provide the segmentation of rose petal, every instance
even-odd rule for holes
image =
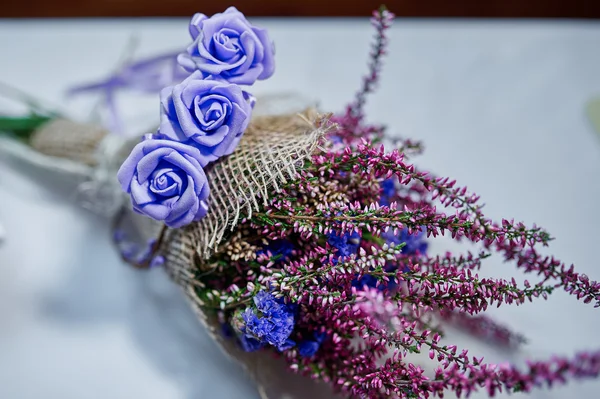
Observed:
[[[213,74],[217,75],[223,72],[236,68],[241,65],[245,62],[247,58],[245,54],[241,53],[239,58],[236,62],[222,61],[214,57],[204,46],[198,47],[199,56],[193,58],[197,68],[201,71],[206,73]]]
[[[203,132],[199,125],[197,120],[191,115],[190,110],[193,105],[193,101],[196,96],[206,90],[203,86],[211,86],[206,84],[207,81],[200,81],[196,82],[188,82],[188,84],[183,84],[175,86],[173,90],[173,101],[176,113],[176,118],[171,117],[170,120],[171,124],[178,125],[185,137],[189,138],[194,135],[201,134]]]
[[[145,182],[155,170],[162,158],[173,152],[173,149],[168,147],[162,147],[149,152],[149,154],[145,155],[138,163],[136,167],[137,178],[140,183]],[[148,146],[158,144],[151,141],[147,141],[140,144],[150,143]]]
[[[185,154],[184,154],[174,152],[164,159],[180,168],[184,173],[191,177],[193,182],[194,182],[196,191],[198,191],[202,186],[206,184],[207,180],[206,176],[202,168],[197,166],[198,164],[195,159]],[[182,187],[186,188],[188,181],[184,180],[182,183]]]
[[[187,80],[178,85],[174,86],[173,91],[173,100],[175,103],[176,110],[178,110],[177,106],[179,101],[188,110],[192,108],[195,98],[199,96],[202,97],[209,93],[212,88],[220,83],[213,80],[197,80],[195,79]]]
[[[256,61],[255,56],[256,51],[256,47],[261,46],[260,52],[262,53],[262,46],[258,40],[255,34],[251,31],[246,31],[241,34],[240,38],[240,42],[244,53],[246,58],[244,63],[229,72],[236,75],[240,74],[244,74]]]
[[[182,53],[177,56],[177,63],[188,72],[192,72],[196,71],[196,63],[190,53],[189,47],[188,49],[188,53]]]
[[[156,220],[160,220],[160,221],[164,220],[169,216],[170,210],[169,208],[163,205],[159,204],[150,203],[145,205],[137,206],[138,210],[144,214]]]
[[[230,119],[229,124],[230,129],[236,128],[235,133],[233,130],[223,139],[221,144],[213,149],[213,153],[216,157],[220,157],[231,154],[237,146],[249,122],[250,118],[238,104],[234,104],[234,110]]]
[[[204,201],[199,201],[199,206],[198,210],[194,219],[196,221],[201,219],[207,215],[209,208],[208,204]]]
[[[209,94],[201,98],[196,97],[195,102],[199,103],[197,111],[201,114],[196,116],[202,128],[207,134],[212,134],[208,131],[219,128],[224,122],[230,113],[231,111],[231,102],[227,97],[214,94]],[[218,111],[221,115],[216,119],[210,120],[206,120],[206,115],[212,111]]]
[[[199,36],[187,49],[188,54],[194,58],[197,63],[210,63],[208,64],[220,63],[221,61],[213,55],[212,48],[213,50],[213,39],[214,35],[207,36],[205,32],[201,31]]]
[[[196,13],[191,19],[189,26],[189,32],[192,37],[192,39],[196,39],[196,38],[201,30],[203,25],[203,21],[204,21],[209,18],[205,15],[200,13]]]
[[[160,118],[160,123],[158,132],[163,135],[172,140],[180,141],[186,139],[185,135],[182,131],[177,120],[177,116],[172,97],[171,92],[167,93],[173,88],[166,88],[161,93],[161,100],[162,106]],[[163,93],[166,98],[162,99]]]
[[[203,166],[204,165],[206,165],[220,158],[218,157],[221,157],[215,154],[214,153],[214,147],[210,147],[200,146],[198,148],[201,154],[201,158]]]
[[[193,136],[192,139],[195,142],[204,147],[214,147],[226,140],[229,135],[230,129],[229,125],[223,125],[216,130],[212,131],[210,135],[201,135]]]
[[[139,161],[144,155],[142,149],[142,143],[138,143],[134,148],[130,154],[120,167],[117,173],[117,179],[121,186],[122,190],[128,193],[130,192],[130,185],[136,170],[136,167]]]
[[[183,221],[178,222],[186,222],[182,224],[187,224],[192,221],[198,208],[198,199],[194,187],[194,182],[191,176],[188,176],[187,189],[182,194],[177,202],[173,204],[171,211],[165,221],[166,224],[172,227],[176,227],[178,220],[185,216]]]
[[[241,106],[239,103],[235,103],[229,123],[230,126],[235,126],[236,132],[237,130],[236,136],[238,137],[242,135],[247,128],[251,118],[251,109],[244,102]]]
[[[188,162],[184,155],[175,151],[171,151],[169,154],[163,157],[163,160],[182,170],[185,174],[189,174],[194,169],[192,165]]]
[[[251,29],[251,25],[247,19],[240,13],[239,17],[233,17],[235,18],[230,17],[225,21],[223,23],[220,29],[226,28],[233,30],[237,32],[241,35],[245,32],[250,32],[253,36],[254,34]]]
[[[258,77],[259,80],[263,80],[268,78],[272,76],[274,72],[275,68],[274,53],[275,55],[275,48],[273,43],[269,37],[267,32],[265,29],[254,27],[252,29],[258,37],[264,48],[264,52],[261,63],[263,70]]]
[[[194,185],[194,189],[197,194],[197,197],[201,200],[207,200],[210,190],[206,175],[203,170],[198,163],[198,161],[192,158],[187,155],[183,155],[186,160],[195,167],[194,172],[189,175],[193,178]]]
[[[156,201],[156,197],[148,190],[149,186],[149,182],[145,181],[141,183],[135,178],[131,182],[131,187],[130,185],[131,192],[131,196],[134,202],[139,206],[147,204]]]
[[[247,102],[244,97],[242,89],[238,86],[234,84],[222,84],[218,85],[215,85],[211,88],[210,93],[219,97],[228,99],[230,104],[237,103],[239,104]]]
[[[214,51],[216,58],[222,61],[235,62],[239,59],[240,55],[241,46],[239,38],[239,33],[231,29],[224,28],[214,34],[211,43],[211,50]]]
[[[153,173],[152,179],[151,177],[152,182],[149,186],[150,191],[155,195],[159,195],[163,197],[170,197],[181,194],[182,186],[182,179],[174,168],[159,168]],[[165,181],[165,186],[161,188],[157,182],[161,179]]]
[[[189,224],[193,221],[200,219],[196,219],[198,210],[195,208],[199,208],[199,204],[197,202],[192,209],[182,215],[177,219],[168,218],[168,223],[165,219],[165,223],[170,227],[175,228],[180,228]]]
[[[217,13],[213,15],[209,18],[203,21],[202,26],[201,33],[198,37],[202,36],[202,44],[208,48],[213,35],[217,32],[222,29],[225,23],[230,17],[225,13]]]
[[[254,84],[263,71],[263,64],[257,64],[250,68],[247,72],[242,75],[231,75],[227,77],[227,82],[240,85],[250,85]]]

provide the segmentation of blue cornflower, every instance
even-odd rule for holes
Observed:
[[[326,337],[326,333],[321,333],[317,334],[313,334],[313,339],[307,339],[302,341],[298,344],[298,348],[299,354],[303,357],[309,358],[315,355],[318,350]]]
[[[360,243],[361,237],[357,232],[347,233],[340,235],[334,231],[329,234],[328,239],[328,244],[337,249],[336,254],[338,256],[347,257],[357,253]]]
[[[295,308],[278,300],[271,294],[265,291],[260,291],[254,298],[254,302],[256,309],[248,308],[242,313],[242,317],[244,324],[242,328],[243,335],[240,339],[244,350],[249,351],[253,351],[259,349],[266,344],[274,346],[281,351],[288,349],[296,344],[289,338],[294,328],[295,316]]]

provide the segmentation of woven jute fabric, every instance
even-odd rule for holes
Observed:
[[[206,171],[211,190],[209,198],[209,211],[206,217],[200,221],[187,227],[186,232],[194,237],[197,253],[205,260],[212,255],[228,230],[231,230],[242,218],[250,218],[254,212],[267,202],[271,191],[279,191],[282,184],[297,176],[298,169],[314,152],[323,136],[330,127],[314,110],[308,110],[302,113],[289,115],[257,117],[253,120],[235,152],[211,166]]]
[[[91,166],[96,166],[99,162],[96,152],[100,144],[108,134],[108,131],[100,127],[93,125],[80,123],[62,119],[58,119],[47,122],[37,129],[32,135],[30,145],[37,151],[46,155],[68,159]]]
[[[267,202],[271,191],[276,191],[290,179],[296,177],[299,169],[318,147],[322,137],[332,126],[325,122],[325,117],[317,114],[314,110],[310,109],[302,113],[282,116],[258,117],[253,120],[235,152],[231,155],[219,161],[207,170],[207,176],[211,189],[209,200],[209,212],[205,218],[184,228],[167,231],[160,253],[166,258],[165,267],[172,278],[186,289],[188,285],[194,285],[194,271],[209,268],[208,258],[217,251],[227,232],[232,231],[241,220],[249,218]]]

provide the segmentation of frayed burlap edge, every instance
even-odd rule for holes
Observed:
[[[233,230],[240,220],[248,218],[263,205],[267,204],[270,192],[280,190],[281,185],[297,176],[298,170],[317,148],[322,138],[332,127],[327,121],[328,115],[320,115],[312,108],[301,113],[286,115],[257,117],[251,123],[235,152],[207,168],[207,176],[211,189],[209,200],[209,213],[204,219],[187,227],[186,231],[193,236],[197,244],[196,251],[204,260],[213,254],[228,230]]]

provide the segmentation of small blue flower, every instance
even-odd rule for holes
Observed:
[[[266,344],[246,335],[241,335],[240,338],[240,342],[243,350],[247,352],[253,352],[263,348]]]
[[[394,178],[388,178],[390,179],[383,180],[380,185],[381,186],[382,194],[379,203],[384,206],[389,206],[395,197],[397,192],[395,186]]]
[[[364,274],[362,278],[356,278],[351,282],[352,286],[357,288],[360,289],[365,287],[369,287],[374,288],[377,286],[377,281],[379,280],[373,276],[368,274]],[[382,289],[384,289],[382,285],[378,286]]]
[[[229,338],[235,337],[235,332],[231,325],[228,323],[223,321],[222,323],[221,321],[221,332],[224,337]]]
[[[331,232],[328,237],[328,244],[333,247],[337,249],[336,254],[338,256],[347,257],[357,253],[360,244],[361,238],[357,232],[347,233],[340,235],[336,232]]]
[[[299,354],[303,357],[309,358],[315,355],[318,350],[323,342],[326,336],[323,332],[319,334],[314,334],[313,339],[301,341],[298,345]]]
[[[294,248],[293,244],[288,240],[283,239],[279,240],[272,241],[265,247],[257,252],[257,255],[265,254],[270,251],[272,257],[278,257],[277,261],[278,260],[283,260],[288,259],[291,255]]]
[[[254,302],[256,309],[248,308],[242,313],[243,324],[242,331],[241,343],[245,351],[253,351],[259,349],[265,344],[275,346],[278,350],[283,351],[292,347],[296,344],[289,338],[294,328],[295,318],[295,308],[278,300],[271,294],[265,291],[260,291],[254,298]]]
[[[428,244],[425,239],[425,233],[423,230],[417,233],[412,235],[408,233],[408,229],[403,229],[398,235],[394,235],[392,230],[390,230],[386,233],[382,234],[382,237],[386,240],[388,244],[397,245],[403,243],[407,243],[402,249],[402,253],[410,255],[425,254],[428,246]]]
[[[318,350],[321,344],[316,341],[312,340],[305,340],[300,342],[298,346],[299,354],[303,357],[309,358],[315,355],[315,354]]]
[[[129,261],[136,261],[136,255],[139,251],[139,248],[137,244],[133,243],[124,243],[122,244],[121,245],[121,256],[125,259]]]
[[[384,238],[388,244],[394,245],[398,245],[405,242],[406,244],[402,249],[402,254],[413,255],[425,255],[428,245],[428,244],[425,240],[425,235],[424,231],[412,235],[408,233],[408,229],[403,229],[398,235],[394,235],[392,230],[382,234],[382,238]],[[380,290],[388,289],[393,291],[397,286],[397,282],[395,278],[391,277],[386,285],[381,285],[377,286],[377,278],[371,275],[366,274],[360,279],[357,278],[352,281],[352,286],[360,289],[364,287],[377,288]],[[395,270],[396,265],[387,265],[385,269],[387,272]],[[404,271],[409,270],[406,267]]]

